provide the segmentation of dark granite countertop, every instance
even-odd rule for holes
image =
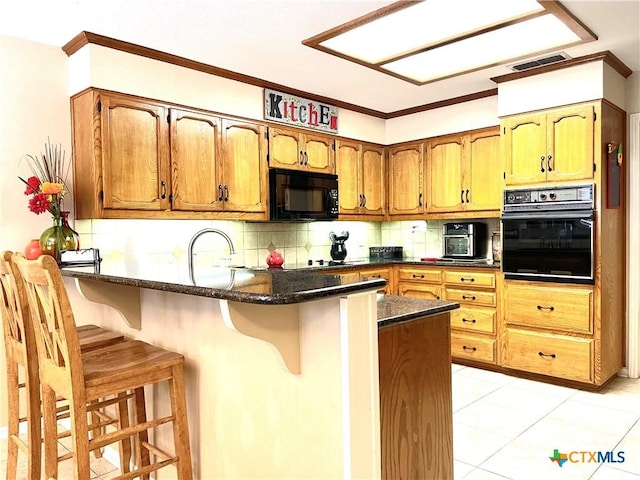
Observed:
[[[103,262],[97,272],[93,266],[85,267],[65,267],[61,269],[63,276],[81,279],[95,280],[117,284],[199,296],[203,296],[240,302],[262,304],[288,304],[299,303],[366,290],[383,288],[387,282],[383,279],[362,279],[349,275],[330,274],[326,275],[318,275],[308,271],[289,271],[281,269],[254,270],[243,268],[214,268],[204,272],[200,269],[195,278],[195,286],[190,280],[187,272],[177,272],[168,266],[127,264],[123,262]]]
[[[406,297],[387,295],[378,295],[377,308],[378,328],[382,328],[404,322],[431,315],[450,311],[459,308],[459,303],[451,301],[421,299]]]
[[[283,266],[283,270],[310,271],[315,271],[343,269],[350,270],[372,267],[392,265],[421,266],[433,266],[463,268],[500,269],[500,263],[495,263],[482,259],[472,261],[452,259],[437,259],[433,261],[422,261],[418,258],[388,259],[379,259],[358,258],[354,259],[347,259],[344,264],[330,265],[328,261],[324,261],[323,265],[319,265],[316,260],[313,265],[303,264],[289,264],[285,262]],[[268,267],[253,267],[259,269],[265,269]]]

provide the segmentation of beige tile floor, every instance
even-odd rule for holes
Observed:
[[[640,379],[616,378],[599,394],[537,382],[453,364],[454,480],[640,480]],[[624,462],[614,463],[580,462],[567,462],[560,467],[549,459],[557,448],[560,453],[581,452],[624,452]],[[118,475],[116,468],[104,459],[92,459],[92,479],[107,480]],[[6,470],[6,439],[0,439],[0,479]],[[69,461],[60,470],[60,479],[71,478]],[[19,478],[27,480],[23,458],[20,454]],[[63,439],[60,444],[61,451],[67,448],[69,439]]]
[[[601,392],[594,393],[537,382],[458,365],[453,366],[454,478],[460,480],[640,480],[640,379],[616,378]],[[565,462],[562,467],[550,459],[556,448],[560,453],[581,452],[613,452],[614,458],[623,451],[624,462]],[[570,458],[580,460],[580,454],[573,454]],[[585,454],[585,459],[590,460],[589,454]]]

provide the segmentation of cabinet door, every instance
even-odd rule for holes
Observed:
[[[265,130],[265,126],[255,123],[226,119],[222,119],[222,134],[223,156],[222,171],[225,211],[250,212],[267,212],[267,174]]]
[[[389,152],[389,184],[390,188],[389,211],[390,215],[415,214],[424,213],[424,197],[422,189],[424,144],[418,143],[391,148]]]
[[[385,162],[384,147],[372,145],[362,144],[362,161],[360,170],[360,174],[362,183],[361,192],[363,196],[363,210],[365,214],[380,215],[385,214]]]
[[[463,137],[459,135],[454,135],[431,140],[426,145],[427,152],[426,156],[428,167],[428,177],[426,181],[429,186],[429,199],[427,205],[427,212],[454,212],[463,210],[466,197],[462,184],[464,154]]]
[[[105,209],[165,210],[169,208],[169,171],[167,111],[162,105],[104,95],[100,98],[102,146],[102,172]]]
[[[223,203],[223,191],[221,183],[219,168],[220,154],[220,118],[214,116],[181,110],[171,109],[171,153],[173,210],[210,211],[222,209]]]
[[[269,127],[269,167],[274,168],[304,169],[304,155],[301,134],[292,130]]]
[[[304,162],[304,166],[307,170],[333,174],[335,173],[335,138],[322,135],[310,134],[304,134],[305,144],[303,151]]]
[[[465,197],[465,207],[466,211],[483,210],[500,210],[502,202],[503,187],[502,166],[500,155],[500,140],[499,129],[495,128],[488,131],[471,134],[465,147],[467,160],[464,173]],[[468,195],[466,195],[466,189],[470,190]]]
[[[546,181],[546,128],[544,113],[534,115],[524,115],[505,119],[502,123],[502,151],[505,164],[505,185],[514,185]]]
[[[359,214],[363,202],[362,195],[360,191],[360,161],[361,149],[360,144],[353,142],[339,141],[337,149],[336,168],[336,172],[338,176],[339,194],[339,214]]]
[[[399,283],[398,288],[398,295],[403,296],[426,299],[437,300],[441,299],[442,289],[440,285],[425,284],[421,284]]]
[[[554,181],[592,179],[594,174],[593,166],[594,162],[593,140],[594,136],[594,106],[588,105],[550,111],[547,115],[547,181]]]

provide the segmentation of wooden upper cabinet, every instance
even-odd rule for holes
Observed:
[[[547,115],[547,163],[546,172],[548,181],[557,181],[587,179],[592,179],[594,175],[594,108],[592,104],[579,107],[572,107],[550,111]]]
[[[102,154],[103,209],[165,210],[169,208],[170,185],[169,180],[168,130],[167,109],[162,105],[105,94],[100,96],[98,106],[100,118]]]
[[[389,214],[394,215],[419,214],[424,213],[425,196],[423,190],[424,146],[423,142],[406,144],[389,148]]]
[[[353,142],[338,140],[337,144],[336,167],[336,172],[338,176],[338,182],[339,214],[360,214],[362,205],[362,195],[360,187],[361,183],[361,146],[358,142]]]
[[[465,166],[464,137],[460,135],[453,135],[430,140],[426,144],[427,156],[427,182],[429,186],[429,197],[427,201],[427,213],[464,211],[465,200],[463,182],[463,173]]]
[[[502,120],[502,149],[505,165],[504,184],[509,185],[589,179],[593,179],[594,157],[594,108],[592,104],[582,105],[554,109],[534,114],[516,115]]]
[[[500,157],[500,138],[498,126],[463,134],[450,135],[431,139],[427,144],[427,162],[428,168],[427,179],[429,193],[426,212],[433,213],[496,210],[500,210],[502,191],[502,171]]]
[[[266,143],[264,133],[264,126],[254,123],[221,118],[216,116],[183,110],[171,109],[171,159],[173,174],[173,210],[211,211],[266,212]]]
[[[385,213],[385,203],[386,167],[384,147],[370,144],[362,144],[362,164],[361,173],[362,185],[361,190],[363,197],[363,210],[365,214],[382,215]]]
[[[221,160],[221,119],[215,116],[176,109],[171,109],[171,163],[172,171],[173,209],[180,210],[213,211],[223,209],[223,194],[221,174],[219,164]]]
[[[340,215],[370,215],[383,217],[385,210],[385,162],[384,147],[376,145],[350,141],[337,140],[336,171],[338,176],[339,190]]]
[[[269,127],[269,167],[274,168],[279,168],[305,170],[326,173],[335,173],[335,141],[333,137],[326,135],[304,132],[292,129]]]
[[[500,210],[502,203],[503,183],[500,152],[500,129],[496,127],[471,133],[465,146],[467,161],[464,172],[465,200],[465,210],[470,211]],[[468,188],[469,196],[465,193]]]
[[[222,119],[222,141],[223,151],[221,168],[223,181],[223,189],[226,211],[251,212],[267,212],[267,164],[266,160],[267,148],[265,136],[265,126],[261,124],[237,120]]]

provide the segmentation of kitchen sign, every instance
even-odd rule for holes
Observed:
[[[275,91],[268,89],[264,89],[264,99],[265,103],[264,116],[265,120],[268,120],[289,125],[323,131],[333,133],[338,133],[338,108],[334,106],[321,103],[285,93]]]

